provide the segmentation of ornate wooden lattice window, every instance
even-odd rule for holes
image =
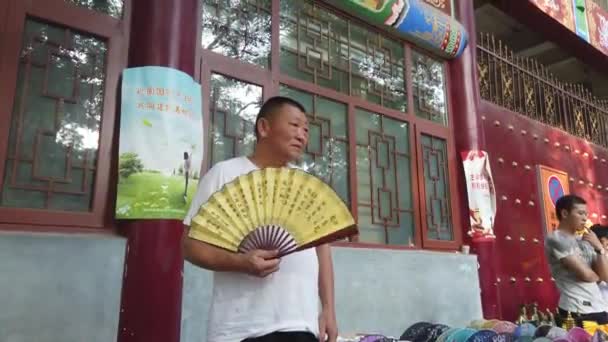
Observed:
[[[280,43],[280,56],[281,72],[287,75],[350,95],[356,96],[391,109],[406,111],[405,76],[404,45],[377,32],[366,28],[346,18],[338,16],[325,8],[306,0],[283,0],[281,4]]]
[[[90,9],[101,13],[106,14],[118,19],[122,18],[124,10],[124,0],[64,0],[70,3]]]
[[[414,246],[415,230],[414,210],[412,201],[410,127],[408,123],[392,119],[357,108],[356,116],[357,166],[357,175],[358,197],[357,203],[358,213],[358,224],[361,241]]]
[[[3,62],[0,66],[0,98],[13,100],[0,107],[0,137],[7,137],[0,140],[0,215],[2,223],[14,226],[26,225],[37,228],[47,227],[106,228],[111,189],[110,174],[110,160],[116,96],[114,92],[106,89],[117,89],[120,70],[126,65],[125,38],[128,34],[128,20],[124,20],[123,0],[92,1],[70,0],[33,0],[28,2],[12,1],[4,12],[11,20],[2,24],[13,34],[0,41]]]
[[[58,210],[90,211],[93,191],[93,182],[95,178],[104,87],[104,75],[107,47],[104,41],[63,28],[28,19],[25,25],[25,32],[12,119],[9,140],[9,148],[6,160],[1,206]]]
[[[427,238],[431,240],[450,241],[454,238],[451,215],[449,180],[448,159],[447,143],[444,139],[438,138],[425,134],[421,134],[422,163],[424,183],[424,203],[426,215],[425,221]]]
[[[211,105],[210,112],[211,116],[210,135],[211,143],[209,147],[211,164],[215,164],[220,161],[237,156],[248,155],[252,152],[255,141],[255,120],[262,102],[262,87],[218,74],[213,74],[210,81],[211,97]]]
[[[271,0],[244,0],[240,1],[220,0],[202,0],[202,48],[236,59],[264,67],[269,67],[271,46]]]
[[[345,104],[288,87],[283,86],[279,89],[281,95],[290,97],[302,103],[306,109],[309,122],[309,140],[301,165],[305,169],[321,178],[326,182],[331,185],[345,202],[349,203],[350,199],[349,182],[348,130],[347,125],[348,108]]]
[[[414,105],[414,110],[417,116],[444,125],[448,125],[447,112],[447,102],[445,88],[445,76],[444,63],[438,61],[428,56],[412,51],[412,74]]]
[[[456,161],[452,133],[449,127],[449,106],[447,97],[446,66],[444,62],[414,50],[409,45],[343,14],[322,2],[288,0],[270,1],[260,8],[261,1],[245,1],[252,11],[262,11],[261,18],[269,14],[271,48],[264,53],[270,58],[268,64],[253,62],[237,55],[203,47],[201,63],[201,82],[209,81],[212,89],[206,94],[211,131],[212,159],[208,165],[223,159],[249,153],[253,139],[253,106],[249,107],[252,115],[243,115],[245,88],[265,99],[278,95],[291,97],[304,105],[309,121],[309,142],[301,165],[328,182],[349,205],[357,219],[360,235],[354,240],[359,243],[386,244],[410,248],[454,249],[459,247],[461,233],[452,223],[458,221],[458,210],[454,210],[454,165],[449,163]],[[208,6],[212,0],[203,0]]]

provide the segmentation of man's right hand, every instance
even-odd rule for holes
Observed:
[[[279,252],[276,250],[268,251],[270,250],[253,250],[243,254],[243,259],[244,272],[251,275],[261,277],[265,277],[272,273],[276,272],[279,268],[280,258],[277,258]]]
[[[255,250],[245,253],[235,253],[191,238],[184,234],[183,250],[185,259],[195,265],[208,270],[219,272],[240,272],[260,277],[264,277],[278,270],[279,268],[280,258],[277,257],[279,253],[277,250],[272,251],[266,250]]]

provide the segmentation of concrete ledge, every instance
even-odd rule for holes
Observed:
[[[0,342],[29,342],[34,341],[57,342],[101,342],[116,341],[117,334],[126,240],[119,237],[100,235],[68,234],[49,234],[2,232],[0,238]]]

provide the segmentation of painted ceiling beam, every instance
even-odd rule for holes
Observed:
[[[458,57],[467,45],[468,35],[465,29],[457,20],[420,0],[342,0],[340,1],[332,1],[331,3],[356,16],[378,27],[392,30],[405,39],[443,58],[450,59]]]

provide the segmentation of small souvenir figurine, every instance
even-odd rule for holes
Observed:
[[[516,321],[516,324],[520,325],[525,323],[528,322],[528,318],[526,305],[524,304],[525,305],[521,305],[520,311],[520,315]]]

